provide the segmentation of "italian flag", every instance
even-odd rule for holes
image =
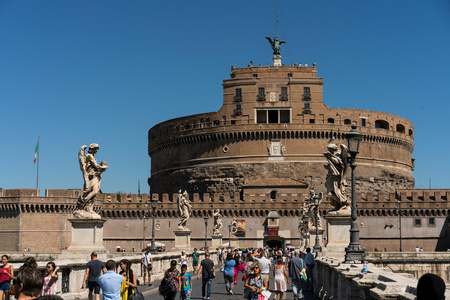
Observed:
[[[39,140],[36,145],[34,157],[34,164],[36,163],[38,151],[39,151]]]

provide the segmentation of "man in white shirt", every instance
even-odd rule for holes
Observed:
[[[152,254],[150,253],[150,249],[151,248],[147,247],[141,258],[141,262],[144,266],[144,268],[143,285],[145,285],[146,279],[146,274],[148,274],[148,285],[151,286],[151,274],[153,262]]]

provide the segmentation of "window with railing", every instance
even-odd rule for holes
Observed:
[[[287,101],[288,99],[287,87],[281,87],[280,101]]]
[[[265,99],[265,88],[258,88],[258,100],[264,101]]]
[[[304,87],[303,90],[303,100],[311,100],[310,87]]]
[[[237,88],[235,91],[235,93],[234,100],[237,101],[242,101],[242,90],[241,88]]]

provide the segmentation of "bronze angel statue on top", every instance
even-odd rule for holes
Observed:
[[[270,37],[265,37],[270,43],[273,50],[273,54],[279,56],[280,54],[280,45],[287,42],[284,41],[279,41],[278,37],[275,37],[273,41]]]

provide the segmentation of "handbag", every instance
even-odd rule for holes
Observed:
[[[134,290],[134,294],[133,292],[128,298],[130,300],[144,300],[144,297],[142,293],[138,291],[138,290],[137,286]]]
[[[271,294],[271,292],[267,290],[263,290],[263,292],[262,290],[258,296],[258,300],[268,300],[270,298]]]
[[[243,272],[245,269],[245,264],[241,263],[242,264],[239,264],[237,268],[239,269],[237,270]]]
[[[307,280],[306,269],[305,270],[303,263],[303,259],[302,262],[302,270],[300,272],[300,277],[302,281],[306,281]]]

